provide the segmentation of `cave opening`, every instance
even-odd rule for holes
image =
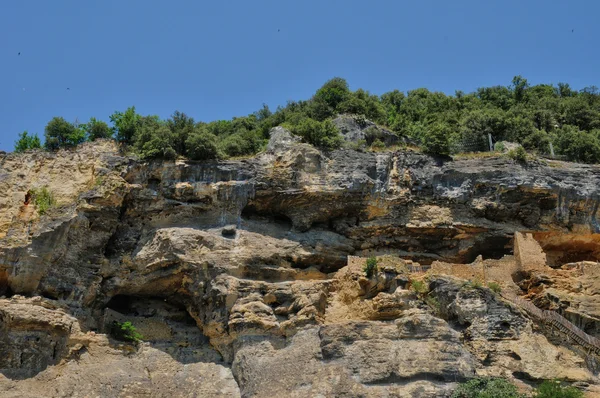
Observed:
[[[513,254],[513,239],[509,236],[489,236],[477,241],[469,250],[464,257],[464,262],[468,264],[474,262],[479,255],[481,255],[483,260],[492,259],[498,260],[506,256]]]
[[[190,315],[184,302],[175,298],[169,297],[169,298],[150,296],[116,295],[109,300],[105,307],[122,315],[128,316],[149,318],[152,317],[160,317],[188,325],[196,325],[194,318]]]
[[[254,205],[248,205],[242,209],[241,215],[242,219],[248,222],[252,222],[267,223],[274,224],[280,228],[289,230],[293,228],[293,223],[290,217],[282,213],[274,212],[262,212],[258,210]]]

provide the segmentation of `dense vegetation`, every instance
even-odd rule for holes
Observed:
[[[575,387],[564,386],[558,381],[544,381],[538,388],[533,391],[533,395],[526,395],[519,393],[516,387],[504,379],[494,378],[476,378],[461,384],[452,394],[452,398],[525,398],[529,397],[540,398],[581,398],[585,395]]]
[[[568,84],[560,83],[556,86],[546,84],[530,85],[525,78],[517,75],[509,86],[482,87],[469,94],[457,91],[453,96],[420,88],[406,93],[396,90],[378,96],[361,89],[351,91],[346,81],[340,78],[331,79],[318,89],[311,99],[304,101],[292,101],[272,112],[266,105],[251,115],[206,123],[197,121],[178,110],[168,120],[162,120],[157,116],[142,116],[132,107],[110,116],[112,127],[93,118],[86,124],[76,126],[59,117],[52,119],[45,130],[45,148],[51,150],[74,146],[86,140],[111,137],[133,149],[144,158],[171,158],[183,156],[193,159],[206,159],[252,155],[263,149],[271,127],[282,125],[315,146],[328,150],[340,147],[343,141],[331,119],[343,113],[356,115],[357,120],[370,120],[400,136],[409,137],[427,153],[445,155],[463,152],[485,151],[489,149],[488,134],[492,134],[493,142],[507,141],[520,143],[529,153],[550,154],[551,143],[556,153],[570,160],[592,163],[600,162],[600,93],[596,87],[588,87],[578,91],[571,89]],[[17,142],[16,150],[34,149],[35,143],[28,142],[29,136],[24,136]],[[514,155],[519,159],[524,159],[521,152]],[[380,150],[382,142],[372,149]]]

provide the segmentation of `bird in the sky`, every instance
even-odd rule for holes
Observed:
[[[572,33],[574,33],[574,29],[572,29]]]
[[[278,32],[280,32],[280,29],[278,29]]]
[[[20,54],[22,53],[18,52],[18,56],[20,56]]]
[[[67,88],[67,90],[70,90],[70,88]]]

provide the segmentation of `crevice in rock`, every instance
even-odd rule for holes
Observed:
[[[393,385],[405,385],[420,381],[439,382],[462,382],[466,380],[466,378],[458,373],[444,374],[425,372],[417,373],[411,376],[400,376],[396,374],[393,374],[385,378],[369,382],[363,382],[363,384],[372,386]]]

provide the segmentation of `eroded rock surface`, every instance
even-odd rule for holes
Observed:
[[[0,157],[0,295],[0,396],[162,396],[432,397],[449,395],[457,383],[476,376],[507,377],[525,389],[548,378],[562,378],[596,394],[598,381],[594,364],[567,344],[548,336],[523,312],[487,289],[450,276],[431,275],[416,289],[415,261],[425,265],[437,260],[470,264],[475,258],[497,259],[512,252],[512,235],[519,230],[592,237],[597,232],[599,167],[570,164],[533,162],[524,166],[502,158],[443,161],[413,152],[376,153],[345,150],[323,153],[294,139],[285,129],[277,128],[266,152],[252,159],[220,162],[141,162],[120,153],[112,143],[89,144],[75,152],[11,154]],[[575,271],[563,268],[515,276],[511,284],[536,293],[547,306],[559,304],[591,332],[596,330],[595,267],[588,265]],[[106,334],[112,321],[131,321],[145,337],[139,345],[118,342]],[[348,263],[348,257],[374,254],[405,258],[401,264],[381,262],[378,273],[367,279],[361,265]],[[41,217],[26,192],[43,186],[55,194],[59,204]]]

